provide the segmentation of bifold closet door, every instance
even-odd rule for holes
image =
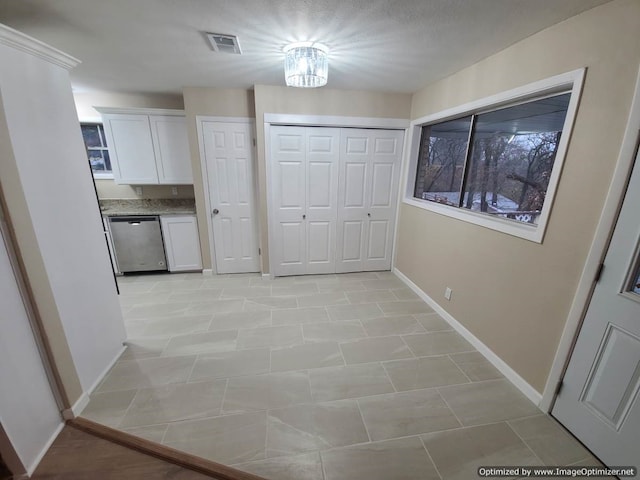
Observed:
[[[338,165],[339,161],[340,129],[331,128],[272,126],[270,136],[270,175],[272,192],[271,199],[273,239],[272,271],[276,275],[287,275],[333,273],[335,269],[335,251],[337,215]]]
[[[398,187],[404,132],[396,130],[352,129],[344,128],[341,133],[339,181],[336,272],[342,273],[347,272],[385,270],[390,269],[397,204]]]

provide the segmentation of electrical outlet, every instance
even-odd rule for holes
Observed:
[[[178,187],[175,186],[171,188],[171,192],[173,196],[177,196],[178,194]]]
[[[136,195],[141,196],[142,196],[143,192],[143,190],[142,186],[136,186],[135,189]]]
[[[445,298],[450,301],[451,299],[452,293],[452,289],[448,287],[446,287],[444,295]]]

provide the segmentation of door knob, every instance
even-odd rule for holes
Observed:
[[[219,211],[216,207],[215,210],[214,208],[212,212],[215,216],[216,215],[220,212]]]

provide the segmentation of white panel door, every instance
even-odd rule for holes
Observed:
[[[600,280],[595,289],[563,382],[562,388],[551,413],[608,466],[635,465],[640,457],[640,356],[640,209],[640,153],[636,159],[635,166],[605,261]]]
[[[187,132],[186,118],[182,116],[150,116],[149,118],[155,154],[159,184],[193,184],[193,178]]]
[[[271,269],[274,275],[298,275],[306,273],[307,264],[306,185],[306,140],[304,127],[272,126],[270,136],[270,177],[272,228]]]
[[[336,271],[341,272],[386,270],[390,269],[397,204],[398,187],[404,132],[396,130],[346,129],[342,130],[341,142],[337,250],[337,260]]]
[[[148,115],[105,114],[103,117],[104,127],[112,163],[114,179],[117,184],[158,184],[158,177],[153,144]]]
[[[335,248],[337,217],[337,203],[340,129],[334,128],[316,128],[306,127],[305,131],[306,143],[306,218],[304,218],[306,227],[306,266],[305,273],[312,274],[335,273]]]
[[[253,129],[250,123],[225,123],[204,121],[202,127],[204,148],[209,190],[216,268],[217,273],[259,272],[258,238],[255,179],[254,174],[255,164],[253,146]]]

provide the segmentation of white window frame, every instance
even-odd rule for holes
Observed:
[[[99,117],[85,117],[79,118],[79,125],[90,123],[88,124],[98,124],[103,125],[102,117],[98,116]],[[114,180],[113,169],[111,173],[100,173],[91,171],[94,179],[109,179]],[[109,151],[109,147],[107,145],[106,149]],[[111,152],[109,152],[110,156],[111,158]],[[84,144],[84,138],[83,141]],[[86,151],[86,145],[85,148]]]
[[[542,243],[544,237],[571,135],[584,80],[586,69],[582,68],[535,82],[413,120],[408,130],[408,143],[409,147],[405,153],[405,177],[403,203],[456,219],[538,243]],[[421,133],[423,126],[442,122],[467,115],[480,113],[528,101],[533,101],[540,97],[559,92],[571,92],[570,99],[559,145],[550,178],[543,207],[537,225],[524,223],[492,216],[482,213],[416,198],[413,196],[417,172]]]

